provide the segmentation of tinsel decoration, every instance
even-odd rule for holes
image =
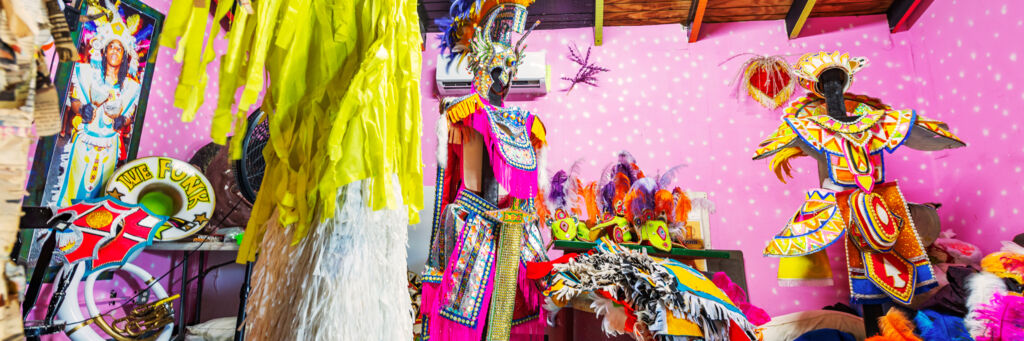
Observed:
[[[750,96],[763,106],[773,110],[783,105],[788,101],[794,90],[796,82],[788,63],[779,56],[757,56],[744,63],[742,83]]]
[[[575,43],[574,43],[568,47],[570,52],[569,59],[581,66],[573,77],[562,77],[562,79],[571,82],[570,86],[562,91],[569,92],[578,84],[582,83],[597,87],[597,80],[596,75],[602,72],[610,71],[609,69],[599,66],[589,61],[590,53],[590,47],[588,47],[586,54],[581,54]]]

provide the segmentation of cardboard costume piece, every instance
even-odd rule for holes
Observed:
[[[771,158],[770,166],[782,181],[789,172],[789,160],[794,157],[811,156],[818,161],[820,188],[808,190],[805,202],[785,226],[769,243],[764,252],[767,257],[818,257],[825,248],[840,240],[845,244],[850,275],[851,301],[855,303],[879,303],[893,300],[907,305],[915,294],[924,292],[937,285],[908,205],[895,181],[886,181],[884,158],[904,146],[925,151],[964,147],[964,143],[949,131],[945,123],[923,117],[913,110],[896,110],[874,98],[847,93],[854,74],[866,65],[866,59],[849,57],[846,53],[821,53],[804,55],[793,68],[800,84],[811,92],[790,105],[782,119],[782,123],[770,137],[761,142],[753,159]],[[783,260],[780,270],[780,280],[785,284],[832,284],[827,261],[788,261]],[[832,97],[844,106],[828,110],[828,96],[836,96],[825,91],[818,77],[830,70],[841,70],[843,78],[841,97]],[[813,266],[816,270],[807,271],[793,266]]]

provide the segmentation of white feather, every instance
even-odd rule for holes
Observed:
[[[438,167],[445,169],[447,165],[447,153],[449,129],[447,117],[446,115],[440,115],[436,123],[435,131],[437,140],[435,156],[438,163]]]
[[[967,285],[969,292],[966,303],[969,313],[965,316],[964,323],[972,337],[982,336],[986,331],[985,322],[977,320],[978,316],[976,310],[981,308],[982,305],[992,301],[996,293],[1003,294],[1007,293],[1007,287],[1000,277],[988,272],[979,272],[967,278]]]
[[[548,163],[547,156],[547,148],[544,147],[536,149],[537,167],[537,176],[539,187],[546,194],[550,189],[550,179],[547,168]]]

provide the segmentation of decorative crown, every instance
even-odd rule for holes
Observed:
[[[817,93],[816,84],[821,73],[827,70],[834,69],[841,69],[849,76],[844,91],[848,90],[854,75],[856,73],[868,64],[867,59],[862,57],[851,57],[846,53],[834,52],[830,54],[825,52],[820,52],[816,54],[809,53],[802,56],[793,68],[793,73],[799,78],[801,86],[813,92]]]

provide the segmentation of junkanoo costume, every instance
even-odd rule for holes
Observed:
[[[403,340],[413,335],[406,272],[407,223],[416,221],[422,198],[422,177],[419,79],[421,63],[419,22],[414,2],[270,0],[236,5],[227,50],[221,61],[219,99],[211,130],[214,141],[223,143],[234,117],[235,131],[245,131],[245,118],[264,86],[264,71],[270,76],[262,108],[269,116],[270,140],[264,152],[267,167],[237,261],[256,261],[251,296],[247,306],[246,335],[262,340]],[[161,43],[172,47],[177,37],[184,68],[174,103],[184,109],[183,119],[192,119],[206,92],[205,64],[213,59],[212,41],[202,44],[209,24],[209,1],[176,0],[172,4]],[[220,21],[235,2],[219,1],[209,36],[216,36]],[[235,91],[243,89],[236,114],[231,114]]]
[[[891,300],[907,305],[916,293],[924,292],[937,285],[927,255],[924,251],[906,202],[895,181],[885,182],[884,156],[904,146],[920,150],[934,150],[963,147],[964,143],[951,133],[945,123],[925,118],[913,110],[895,110],[876,99],[845,92],[855,73],[866,65],[867,60],[838,53],[819,53],[804,55],[794,67],[794,72],[802,86],[812,92],[788,106],[779,128],[758,146],[754,159],[771,158],[771,167],[784,182],[783,173],[789,174],[788,159],[800,156],[813,156],[818,162],[821,187],[807,191],[806,201],[783,229],[769,243],[764,252],[766,256],[783,257],[778,278],[785,284],[832,284],[824,249],[837,241],[845,243],[852,303],[879,303]],[[818,83],[821,74],[835,68],[845,73],[845,85],[841,91],[847,117],[835,117],[827,112],[826,97]]]
[[[453,56],[465,53],[474,76],[474,91],[470,95],[442,100],[439,130],[437,194],[430,252],[423,277],[422,307],[424,340],[471,340],[542,339],[544,332],[541,304],[543,300],[538,283],[525,277],[525,263],[547,260],[534,207],[542,165],[539,156],[545,140],[544,126],[535,115],[519,108],[501,106],[501,101],[524,55],[522,41],[530,31],[526,29],[526,8],[533,0],[461,1],[462,7],[453,4],[454,21],[445,34],[444,48],[450,48]],[[513,47],[511,38],[512,32],[524,34]]]
[[[78,199],[94,198],[103,195],[103,186],[114,171],[126,148],[122,143],[120,132],[121,128],[132,121],[140,97],[138,45],[134,34],[140,33],[138,18],[123,18],[115,9],[109,21],[103,15],[96,20],[96,33],[91,42],[92,53],[86,62],[75,63],[72,74],[71,98],[81,103],[80,115],[72,120],[74,132],[71,140],[64,148],[68,158],[61,161],[62,168],[66,169],[60,190],[55,200],[57,206],[62,207],[70,205]],[[109,79],[105,73],[106,68],[104,54],[109,46],[116,42],[122,46],[124,56],[121,68],[128,68],[124,79]]]

